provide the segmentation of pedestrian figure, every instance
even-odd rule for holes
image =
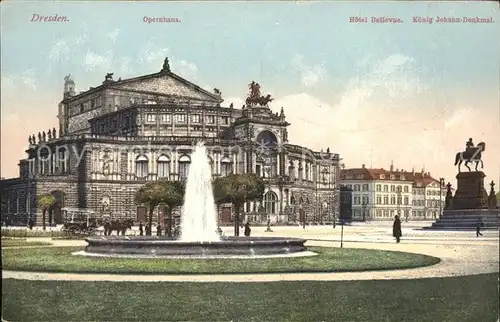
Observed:
[[[480,231],[480,230],[483,225],[483,224],[482,220],[478,220],[476,224],[476,237],[483,236],[483,235]]]
[[[157,230],[156,234],[158,235],[156,236],[161,236],[162,230],[162,228],[160,224],[158,224],[156,228]]]
[[[140,222],[139,227],[139,232],[140,236],[143,236],[144,233],[143,228],[143,224],[144,223]]]
[[[249,222],[248,221],[245,225],[244,230],[244,235],[247,237],[249,237],[251,232],[251,230]]]
[[[34,222],[32,218],[30,218],[28,225],[30,230],[32,230],[34,225]]]
[[[393,238],[394,236],[396,238],[396,242],[399,243],[400,241],[400,237],[402,236],[401,227],[401,222],[399,218],[400,217],[396,215],[395,218],[393,225]]]

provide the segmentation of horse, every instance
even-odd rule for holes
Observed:
[[[481,159],[481,155],[485,150],[485,144],[484,142],[480,142],[477,146],[472,148],[468,148],[466,151],[457,153],[456,155],[455,162],[454,166],[458,165],[458,169],[461,173],[460,166],[464,160],[465,162],[465,166],[471,171],[470,167],[468,165],[469,162],[476,162],[475,171],[478,171],[478,164],[481,163],[481,168],[483,168],[483,162]]]
[[[132,229],[133,224],[133,220],[131,219],[127,219],[123,221],[123,222],[119,220],[116,220],[109,222],[104,223],[104,234],[105,236],[109,236],[113,233],[112,232],[116,230],[118,236],[119,234],[120,236],[120,231],[124,237],[125,234],[127,229]]]

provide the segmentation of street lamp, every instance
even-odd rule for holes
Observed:
[[[305,215],[303,208],[303,199],[304,198],[300,197],[299,202],[299,219],[303,220],[302,221],[303,230],[304,229],[305,229],[306,224],[306,220]]]
[[[402,194],[401,190],[401,186],[398,186],[397,189],[397,214],[400,219],[401,217],[401,194]],[[407,222],[407,217],[406,220]]]
[[[362,221],[365,222],[366,220],[366,215],[365,217],[366,212],[367,204],[365,200],[366,199],[363,199],[362,206]]]
[[[266,167],[264,171],[265,171],[268,181],[268,194],[267,200],[265,200],[267,208],[266,210],[267,216],[267,225],[266,232],[272,232],[271,228],[270,227],[271,208],[272,208],[270,204],[270,196],[271,196],[270,192],[272,191],[271,188],[271,169],[268,167]]]
[[[439,219],[441,219],[442,215],[443,202],[442,201],[442,190],[444,189],[445,185],[445,180],[444,178],[440,178],[439,181],[439,189],[440,187],[439,194],[439,202],[440,206]]]

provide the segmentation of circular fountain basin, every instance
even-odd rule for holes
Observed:
[[[174,237],[158,236],[107,236],[105,237],[91,237],[84,239],[88,244],[85,249],[86,250],[80,254],[85,255],[120,257],[230,257],[262,256],[263,257],[281,255],[298,255],[303,252],[303,256],[310,255],[303,243],[307,240],[296,238],[264,237],[223,237],[218,241],[183,241]]]

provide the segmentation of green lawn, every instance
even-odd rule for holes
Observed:
[[[25,239],[1,239],[1,246],[3,247],[7,247],[28,246],[45,246],[50,245],[52,244],[48,242],[34,241],[29,241]]]
[[[233,273],[321,272],[377,270],[412,268],[431,265],[440,262],[439,258],[418,254],[377,250],[359,249],[310,247],[309,249],[320,254],[315,256],[303,257],[256,259],[210,259],[206,260],[192,259],[140,259],[91,257],[74,255],[70,253],[84,249],[80,247],[43,247],[45,248],[7,249],[2,249],[2,265],[4,270],[41,271],[83,273],[130,273],[153,274],[190,274]]]
[[[48,227],[46,231],[40,230],[18,229],[10,229],[6,228],[1,230],[1,236],[4,237],[25,238],[36,237],[64,237],[69,235],[69,234],[60,230],[50,230]]]
[[[310,282],[238,283],[165,283],[37,281],[2,280],[2,316],[8,321],[230,321],[385,321],[450,321],[454,322],[467,321],[495,322],[498,315],[498,273],[474,276],[411,280]]]

